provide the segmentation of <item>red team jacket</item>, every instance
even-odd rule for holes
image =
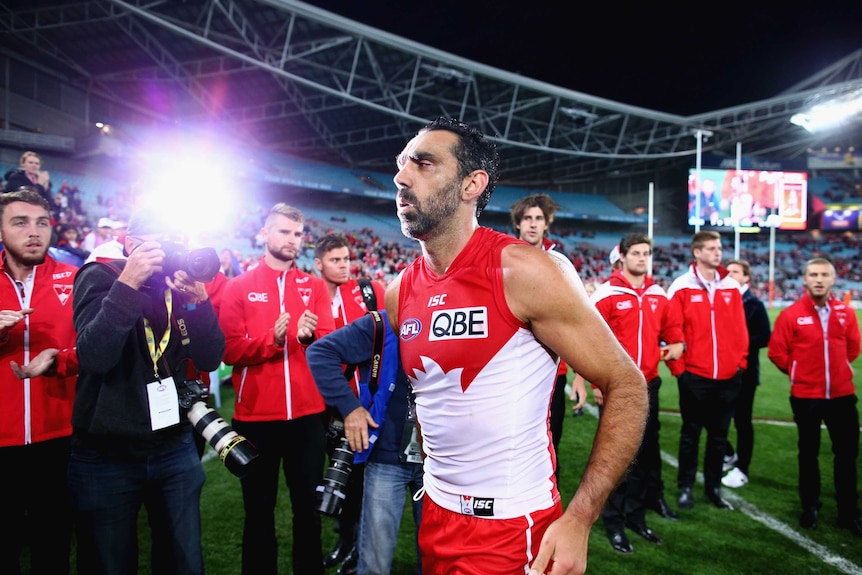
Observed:
[[[339,317],[334,318],[336,328],[339,328],[352,322],[366,314],[369,311],[366,304],[359,284],[355,278],[351,278],[345,284],[341,285],[337,288],[342,300],[342,307],[339,311]],[[379,282],[371,281],[371,285],[374,291],[377,301],[377,308],[383,310],[385,290]]]
[[[8,337],[0,342],[0,447],[25,445],[71,435],[71,419],[78,366],[75,349],[76,339],[72,316],[72,286],[77,267],[54,261],[50,256],[46,256],[44,263],[34,267],[33,288],[30,301],[24,306],[19,290],[14,281],[6,272],[4,254],[0,254],[0,302],[0,309],[17,310],[29,307],[35,310],[8,332]],[[23,366],[39,353],[48,348],[60,349],[57,359],[57,374],[18,381],[9,365],[11,360]]]
[[[704,378],[718,380],[730,379],[740,370],[747,368],[748,345],[749,339],[739,283],[729,276],[725,268],[719,266],[717,270],[720,280],[712,299],[693,263],[688,271],[675,280],[667,292],[671,302],[671,313],[682,320],[686,350],[681,359],[667,363],[675,377],[685,371]]]
[[[329,293],[323,280],[295,268],[285,272],[270,268],[262,258],[256,267],[229,280],[221,296],[219,322],[226,339],[224,362],[233,366],[232,381],[236,394],[235,418],[242,421],[263,421],[288,420],[324,411],[325,404],[312,377],[305,358],[306,347],[297,340],[297,320],[306,308],[319,317],[314,337],[318,339],[334,330]],[[274,340],[274,324],[283,310],[291,315],[286,335],[285,348],[276,346]]]
[[[660,341],[670,344],[684,341],[682,328],[678,317],[672,316],[668,299],[664,290],[649,277],[645,278],[643,288],[639,290],[632,287],[621,270],[615,270],[608,282],[601,285],[592,297],[592,301],[607,323],[622,346],[641,370],[647,382],[658,377],[658,366],[660,359]]]
[[[802,298],[781,312],[776,320],[768,347],[768,358],[782,371],[789,374],[792,397],[815,399],[829,399],[855,394],[851,363],[860,355],[860,333],[855,311],[834,297],[827,302],[830,310],[828,325],[828,341],[824,342],[824,334],[819,316],[811,297],[806,293]]]
[[[341,298],[341,305],[338,311],[338,316],[334,316],[335,329],[339,329],[365,315],[369,310],[364,298],[361,287],[355,278],[350,278],[346,283],[336,287]],[[383,309],[384,303],[385,290],[379,282],[371,280],[370,284],[376,297],[377,309]],[[351,388],[358,395],[358,370],[354,370],[354,374],[349,381]]]

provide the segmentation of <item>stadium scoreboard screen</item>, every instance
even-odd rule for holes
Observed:
[[[744,227],[766,227],[777,221],[780,230],[803,230],[807,228],[808,174],[803,172],[747,170],[700,169],[700,183],[696,169],[690,169],[688,183],[688,221],[691,226],[699,225],[723,228]]]

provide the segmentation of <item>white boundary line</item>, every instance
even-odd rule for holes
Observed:
[[[828,548],[806,537],[785,523],[762,511],[754,505],[749,503],[743,498],[727,489],[722,489],[722,496],[730,502],[745,515],[778,533],[804,549],[825,563],[848,575],[862,575],[862,568],[851,561],[836,554]],[[660,455],[663,461],[678,469],[678,459],[663,450]],[[598,408],[590,403],[585,403],[584,410],[594,417],[598,418]],[[794,426],[794,422],[770,421],[769,424],[785,426]],[[697,480],[703,484],[702,472],[697,472]],[[676,414],[661,412],[667,415],[676,415]],[[566,394],[571,394],[568,388]]]

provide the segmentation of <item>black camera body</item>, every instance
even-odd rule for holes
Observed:
[[[208,395],[208,388],[200,380],[187,380],[182,387],[177,388],[179,406],[186,412],[188,419],[192,424],[196,432],[202,436],[219,455],[221,461],[229,471],[239,478],[245,477],[249,471],[251,464],[258,458],[258,453],[255,447],[244,437],[238,434],[214,409],[207,407],[206,402]]]
[[[330,465],[327,469],[323,479],[316,489],[317,495],[318,511],[332,517],[336,517],[340,515],[345,501],[347,485],[353,465],[354,454],[349,445],[348,441],[343,433],[343,423],[339,421],[330,424],[327,439],[337,441],[330,456]]]
[[[216,249],[209,247],[193,249],[187,249],[182,243],[166,240],[160,243],[161,249],[166,253],[162,266],[165,275],[171,277],[179,270],[186,272],[191,280],[209,283],[217,274],[220,269],[221,265]]]

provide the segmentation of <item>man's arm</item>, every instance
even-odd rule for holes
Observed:
[[[143,313],[143,307],[147,296],[117,279],[117,274],[102,264],[93,263],[78,273],[74,286],[73,318],[77,335],[77,355],[81,368],[92,373],[107,373],[121,361],[125,343]]]
[[[374,322],[370,315],[366,315],[312,343],[307,349],[306,358],[314,380],[327,404],[336,407],[344,417],[362,404],[351,388],[343,370],[343,365],[361,365],[371,360],[373,343]]]
[[[779,314],[776,320],[771,338],[768,345],[768,357],[779,370],[786,374],[788,373],[790,358],[790,352],[789,343],[792,335],[789,330],[791,329],[790,324],[787,320],[788,316],[786,309]]]
[[[855,312],[853,309],[848,307],[848,315],[852,317],[852,321],[847,322],[847,330],[846,335],[848,360],[852,362],[860,355],[860,332]]]
[[[571,408],[574,412],[583,407],[586,402],[587,396],[586,387],[586,383],[583,377],[579,374],[575,373],[572,383],[572,390],[570,396],[570,400],[575,402]]]
[[[527,246],[511,245],[503,250],[502,263],[506,300],[513,313],[528,325],[539,340],[562,357],[565,362],[603,393],[604,405],[590,457],[578,488],[561,519],[555,522],[545,534],[531,573],[542,573],[551,559],[555,560],[555,573],[581,573],[585,570],[589,533],[609,495],[631,462],[641,441],[648,408],[646,383],[640,371],[620,345],[603,319],[589,302],[585,291],[575,271],[558,265],[546,254]]]
[[[378,424],[361,404],[359,399],[350,387],[348,379],[344,376],[343,365],[356,365],[368,362],[372,359],[375,324],[373,318],[368,314],[351,323],[317,340],[308,347],[306,356],[312,376],[327,404],[336,407],[344,420],[345,435],[354,451],[361,451],[369,447],[369,426],[376,428]]]
[[[400,273],[394,280],[387,285],[384,300],[388,319],[389,317],[390,326],[397,335],[400,331],[398,323],[399,294],[402,275]]]
[[[668,291],[669,302],[666,313],[667,316],[666,323],[680,325],[682,336],[681,342],[686,343],[686,339],[683,304],[683,291]],[[686,368],[685,361],[686,350],[684,350],[678,358],[666,357],[666,363],[673,376],[678,376],[684,372]]]
[[[750,347],[759,349],[767,346],[771,336],[771,327],[767,311],[763,302],[757,300],[756,304],[753,308],[752,314],[749,323],[748,321],[749,343]]]
[[[209,299],[198,304],[192,309],[181,309],[179,315],[185,320],[190,335],[188,349],[188,353],[197,369],[207,372],[217,369],[222,361],[225,348],[225,337],[219,326],[217,317]]]
[[[736,346],[740,358],[739,367],[740,370],[745,370],[748,366],[749,342],[749,332],[747,328],[744,330],[738,330],[732,342]],[[736,317],[730,325],[746,325],[746,316],[741,294],[740,292],[734,291],[734,296],[738,298],[735,305],[736,309]]]

